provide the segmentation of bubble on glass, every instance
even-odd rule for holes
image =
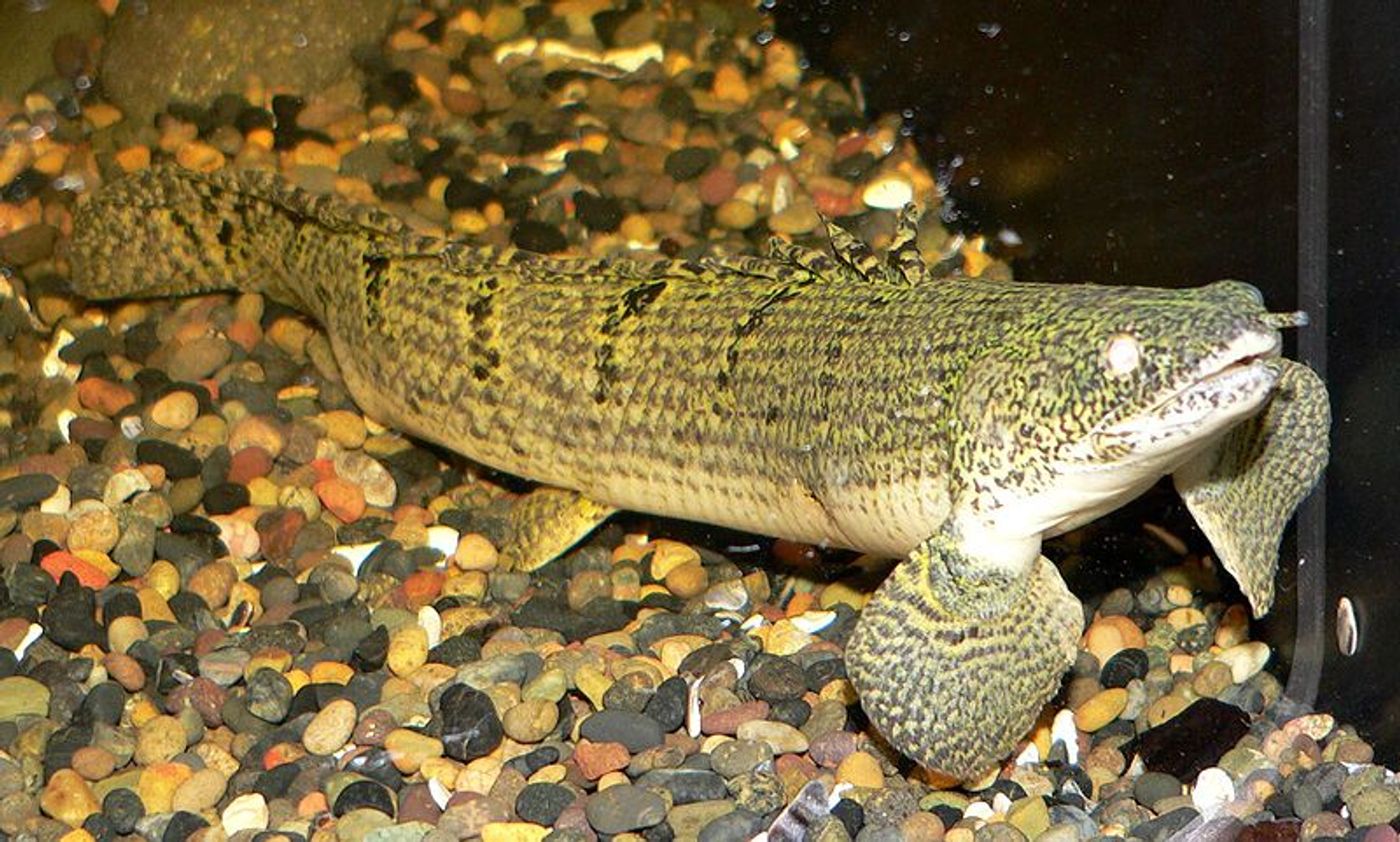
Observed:
[[[980,22],[977,26],[978,32],[988,38],[994,38],[998,36],[1002,30],[1002,24],[995,22]]]
[[[830,35],[832,31],[832,26],[828,23],[824,22],[818,25],[818,29],[819,33],[823,35]]]
[[[91,89],[93,82],[90,76],[83,74],[77,76],[73,81],[74,88],[79,91],[85,91]]]
[[[295,47],[302,48],[308,47],[309,42],[309,38],[304,32],[298,32],[293,34],[292,41]]]
[[[760,46],[766,46],[772,42],[775,38],[775,35],[772,31],[766,30],[756,34],[755,39],[756,43]]]
[[[777,5],[777,0],[761,0],[760,7],[763,11],[773,11]]]
[[[991,84],[984,85],[984,93],[989,96],[995,94],[995,86]]]
[[[901,43],[908,43],[912,38],[912,32],[902,30],[897,33],[897,40]]]
[[[975,188],[980,186],[981,180],[979,176],[974,176],[968,179],[968,185]]]

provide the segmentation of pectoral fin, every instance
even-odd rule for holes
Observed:
[[[1083,610],[1050,561],[1038,555],[1024,575],[985,572],[962,555],[954,539],[942,534],[929,539],[899,565],[867,603],[847,649],[846,666],[872,722],[895,747],[926,766],[963,779],[977,775],[1010,753],[1060,684],[1064,672],[1072,665],[1083,624]]]
[[[617,510],[613,507],[599,503],[575,491],[550,487],[540,487],[516,501],[508,515],[508,538],[500,553],[500,565],[506,570],[531,571],[537,569],[565,552],[595,529]]]
[[[1274,395],[1261,413],[1230,431],[1220,444],[1183,466],[1173,476],[1173,482],[1225,567],[1237,580],[1257,617],[1267,612],[1273,601],[1278,548],[1286,522],[1317,481],[1327,461],[1330,414],[1327,391],[1320,377],[1307,366],[1282,358],[1272,362],[1281,373]]]

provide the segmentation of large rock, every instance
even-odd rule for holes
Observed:
[[[399,0],[226,0],[214,4],[197,0],[144,0],[138,3],[122,3],[111,25],[102,63],[101,83],[109,98],[134,120],[147,121],[171,102],[208,103],[221,92],[241,93],[248,75],[256,73],[268,86],[306,94],[343,80],[355,72],[351,51],[355,45],[380,41],[394,18]]]

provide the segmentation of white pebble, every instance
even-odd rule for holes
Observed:
[[[1261,671],[1271,656],[1271,651],[1267,644],[1257,641],[1250,641],[1233,646],[1220,652],[1215,658],[1230,667],[1234,684],[1242,684]]]
[[[837,616],[835,612],[824,610],[810,610],[790,619],[792,624],[802,631],[809,633],[815,633],[821,631],[833,623]]]
[[[686,719],[687,734],[692,738],[699,738],[701,731],[701,720],[699,690],[703,682],[703,677],[697,677],[689,682],[688,689]]]
[[[1077,765],[1079,761],[1079,754],[1078,732],[1075,722],[1073,712],[1069,709],[1063,709],[1057,712],[1052,722],[1051,733],[1052,746],[1055,742],[1064,743],[1067,753],[1067,762],[1071,765]]]
[[[441,810],[446,810],[450,798],[452,794],[437,778],[428,778],[428,789],[434,801]]]
[[[1041,763],[1041,758],[1039,750],[1034,742],[1028,742],[1024,749],[1017,755],[1014,762],[1016,766],[1023,767],[1033,766]]]
[[[994,794],[991,804],[992,810],[998,815],[1006,815],[1011,807],[1012,803],[1010,798],[1003,792],[998,792]]]
[[[263,795],[256,793],[246,793],[233,799],[221,814],[221,823],[224,833],[230,836],[244,830],[262,831],[267,828],[270,816],[268,806]]]
[[[1191,795],[1193,804],[1205,819],[1209,819],[1233,799],[1235,795],[1234,784],[1228,773],[1218,767],[1208,767],[1200,772],[1196,779]]]
[[[455,552],[460,540],[460,533],[455,529],[449,526],[441,524],[437,524],[427,528],[427,545],[442,552],[444,556],[450,558]]]
[[[354,572],[358,575],[360,568],[371,553],[379,546],[381,542],[371,542],[352,545],[338,545],[332,548],[332,553],[341,556],[350,562]]]
[[[140,438],[144,433],[144,423],[140,416],[136,415],[129,415],[122,418],[119,424],[119,428],[124,437],[130,440],[135,440]]]
[[[442,626],[442,620],[439,613],[430,605],[424,605],[418,611],[418,623],[425,631],[429,648],[435,647],[441,642]]]
[[[31,622],[25,634],[14,651],[16,656],[17,661],[23,661],[29,647],[42,636],[43,629],[39,624]]]
[[[60,484],[54,493],[40,502],[39,511],[50,514],[67,514],[71,507],[71,492],[67,486]]]
[[[71,435],[69,429],[70,425],[78,416],[75,412],[69,409],[62,409],[56,415],[56,422],[58,431],[64,442],[71,442]]]
[[[53,340],[41,364],[41,370],[45,377],[53,378],[62,377],[72,382],[76,382],[81,371],[80,365],[66,362],[59,357],[59,353],[74,341],[75,337],[66,329],[61,328],[55,332]]]
[[[862,192],[862,200],[868,207],[880,209],[895,210],[901,209],[913,200],[913,189],[911,184],[902,177],[892,174],[888,174],[878,178],[867,185]]]
[[[995,813],[992,806],[983,801],[974,801],[968,805],[963,814],[966,817],[975,819],[988,820],[994,817]]]

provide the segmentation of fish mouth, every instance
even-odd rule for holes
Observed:
[[[1116,463],[1182,454],[1183,458],[1196,446],[1257,411],[1267,400],[1280,376],[1275,360],[1280,356],[1282,340],[1277,331],[1245,330],[1218,353],[1204,360],[1190,377],[1143,410],[1094,431],[1079,443],[1076,462],[1109,466]]]

